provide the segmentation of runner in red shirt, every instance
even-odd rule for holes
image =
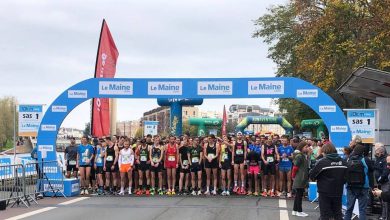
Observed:
[[[169,143],[166,145],[165,150],[165,161],[164,165],[167,171],[168,189],[167,195],[175,195],[176,172],[176,170],[178,167],[178,148],[176,143],[175,142],[175,137],[170,135],[169,139]]]

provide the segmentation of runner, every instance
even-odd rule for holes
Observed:
[[[189,149],[192,145],[193,143],[192,138],[187,139],[189,138],[187,136],[183,136],[183,141],[179,150],[180,173],[179,186],[179,195],[187,195],[188,193],[189,175],[190,171],[190,167],[188,153]],[[184,192],[183,189],[183,181],[184,183]]]
[[[199,138],[197,137],[193,139],[193,143],[188,153],[189,163],[190,163],[191,179],[191,185],[193,189],[192,193],[191,194],[195,196],[196,195],[201,195],[202,177],[202,167],[201,167],[203,155],[203,151],[201,146],[199,143]],[[197,185],[196,185],[195,181],[197,174]]]
[[[222,191],[221,195],[225,196],[229,196],[230,194],[231,180],[231,176],[232,156],[232,150],[233,146],[226,135],[224,135],[222,140],[221,147],[221,155],[219,165],[221,169]],[[227,179],[228,184],[226,186],[226,177]]]
[[[259,137],[255,138],[255,143],[254,143],[249,146],[247,158],[248,162],[248,183],[249,187],[247,195],[252,195],[252,178],[254,179],[255,187],[254,196],[258,196],[259,194],[259,189],[258,178],[260,174],[261,156],[261,141]]]
[[[139,168],[139,164],[135,163],[134,164],[132,167],[132,172],[134,185],[134,189],[138,189],[143,186],[139,186],[139,171],[138,173]],[[136,140],[132,138],[127,139],[129,140],[131,147],[134,153],[135,155],[135,153],[140,145],[141,145],[141,139],[138,139]]]
[[[175,195],[176,173],[176,171],[178,167],[178,147],[176,143],[174,135],[169,137],[169,142],[165,147],[165,160],[164,165],[167,170],[167,178],[168,188],[167,195]]]
[[[130,141],[128,140],[124,140],[123,144],[124,148],[120,150],[118,162],[119,163],[121,180],[121,188],[119,194],[120,195],[124,195],[124,189],[125,185],[126,177],[127,176],[129,183],[128,194],[131,195],[132,193],[132,167],[134,163],[134,153],[132,149],[130,147]]]
[[[78,178],[78,170],[76,166],[77,164],[77,157],[78,147],[76,144],[75,138],[73,136],[70,141],[71,142],[69,146],[67,146],[65,150],[65,154],[66,162],[65,160],[66,172],[66,178],[70,178],[72,175],[74,178]]]
[[[164,142],[160,141],[160,136],[156,135],[154,137],[154,144],[152,149],[151,150],[150,158],[149,158],[151,162],[151,185],[152,183],[151,195],[154,195],[156,192],[155,187],[156,189],[155,178],[156,173],[158,174],[158,178],[159,188],[157,192],[159,195],[163,195],[162,184],[163,186],[162,177],[162,169],[163,165],[162,162],[164,150],[162,145],[163,143]]]
[[[263,191],[262,196],[267,197],[267,195],[273,197],[275,196],[275,182],[276,166],[275,162],[279,160],[279,156],[278,153],[277,148],[273,143],[271,139],[270,138],[265,141],[265,143],[261,150],[261,155],[263,162],[263,182],[262,180]],[[269,186],[269,190],[267,194],[267,189],[268,181],[270,182]]]
[[[218,144],[217,146],[215,135],[211,134],[208,139],[208,144],[207,142],[204,146],[205,163],[206,177],[206,190],[204,194],[206,195],[210,195],[210,191],[211,173],[212,171],[213,177],[213,185],[214,187],[212,192],[213,196],[217,194],[217,173],[219,162],[218,163],[219,152],[220,150]]]
[[[151,135],[148,135],[146,141],[145,140],[141,140],[141,145],[138,146],[136,155],[137,155],[138,166],[139,180],[139,188],[137,192],[137,195],[143,195],[141,194],[149,195],[150,193],[150,164],[151,164],[150,157],[151,148],[153,147],[153,143],[151,140]],[[144,175],[146,179],[146,188],[144,185]]]
[[[237,135],[237,139],[234,143],[233,149],[232,160],[232,164],[234,164],[234,187],[233,192],[240,194],[245,194],[245,165],[247,150],[247,142],[243,140],[242,132],[238,132]],[[241,181],[241,188],[238,187],[238,177],[240,173]]]
[[[95,162],[94,166],[96,171],[98,183],[98,195],[102,195],[104,193],[104,189],[103,174],[104,173],[103,168],[104,163],[103,163],[105,152],[107,145],[107,143],[102,139],[100,139],[98,144],[97,147],[95,157]]]
[[[88,137],[84,136],[83,136],[81,140],[81,144],[78,146],[77,157],[77,161],[76,168],[78,168],[80,172],[80,188],[81,190],[80,195],[89,194],[87,188],[90,177],[91,167],[91,161],[93,158],[93,148],[92,146],[88,144]]]
[[[115,194],[117,190],[117,173],[119,170],[118,163],[117,165],[119,151],[118,146],[113,142],[112,142],[110,137],[105,137],[105,141],[107,142],[107,147],[105,153],[103,170],[105,171],[106,185],[106,191],[109,191],[110,194]],[[112,178],[112,187],[110,183],[110,182],[111,176]]]
[[[292,197],[291,192],[291,173],[293,154],[294,150],[292,146],[288,145],[289,141],[287,136],[283,136],[281,140],[282,146],[279,147],[278,152],[280,156],[279,171],[279,190],[283,192],[286,181],[287,183],[287,198],[291,198]],[[278,196],[281,196],[281,193],[278,193]]]

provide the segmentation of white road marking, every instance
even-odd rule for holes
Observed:
[[[285,199],[279,199],[279,208],[287,208],[287,204]]]
[[[17,220],[32,216],[37,214],[52,210],[58,208],[56,207],[47,207],[45,208],[44,208],[30,212],[23,214],[13,217],[6,219],[7,220]]]
[[[71,200],[58,204],[59,205],[67,205],[77,202],[90,198],[91,197],[81,197]]]
[[[288,210],[280,210],[280,220],[289,220],[288,214]]]

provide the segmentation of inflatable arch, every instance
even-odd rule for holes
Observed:
[[[244,132],[245,128],[249,126],[251,124],[279,124],[285,130],[288,135],[292,136],[293,132],[293,126],[283,117],[279,117],[259,116],[247,116],[249,117],[245,117],[236,127],[236,132],[240,132],[238,131]]]
[[[56,141],[58,131],[67,114],[80,104],[92,98],[146,98],[157,99],[161,98],[180,99],[193,99],[254,98],[293,98],[298,100],[311,107],[323,120],[329,132],[330,139],[341,152],[343,146],[347,146],[351,138],[351,133],[345,117],[342,111],[330,96],[317,87],[307,82],[297,78],[285,77],[278,78],[188,78],[184,79],[178,78],[163,79],[123,78],[91,78],[80,82],[72,86],[60,94],[49,107],[45,113],[40,125],[37,138],[38,154],[39,159],[52,160],[56,160]]]
[[[190,117],[188,123],[189,121],[189,125],[191,125],[198,126],[198,130],[197,134],[198,136],[202,136],[206,135],[206,127],[218,127],[220,128],[222,124],[222,119],[216,118],[194,118]]]
[[[316,138],[322,139],[321,138],[326,136],[326,128],[323,120],[321,119],[308,119],[306,120],[302,120],[301,123],[301,130],[312,129],[316,129]]]

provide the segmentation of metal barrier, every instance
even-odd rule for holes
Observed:
[[[62,168],[62,164],[56,161],[46,161],[42,162],[29,162],[24,164],[6,165],[0,165],[0,201],[6,201],[7,206],[12,205],[11,208],[15,205],[23,204],[27,207],[29,207],[31,202],[34,202],[38,204],[37,199],[41,196],[45,195],[54,197],[59,195],[66,197],[64,194],[64,179],[62,172],[58,173],[57,170]]]
[[[6,201],[8,207],[11,203],[13,207],[16,203],[18,206],[21,202],[27,207],[30,205],[28,201],[26,201],[24,192],[25,184],[25,176],[24,168],[22,164],[18,164],[14,165],[4,165],[0,166],[0,201]]]

